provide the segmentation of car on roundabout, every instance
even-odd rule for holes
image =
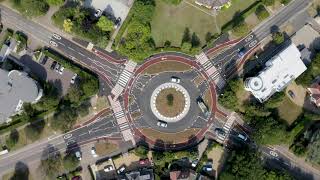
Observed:
[[[171,82],[176,83],[180,83],[180,78],[173,76],[171,78]]]
[[[158,120],[157,124],[159,127],[166,128],[168,124],[166,124],[168,123],[160,120]]]

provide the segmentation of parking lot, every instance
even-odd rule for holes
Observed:
[[[133,0],[92,0],[86,0],[84,4],[84,6],[89,7],[91,7],[97,10],[98,9],[99,9],[112,16],[116,18],[120,17],[122,21],[123,22],[127,15],[133,2]]]
[[[33,60],[30,56],[26,55],[21,57],[21,62],[25,65],[30,68],[31,72],[37,77],[42,80],[48,82],[52,82],[54,85],[59,91],[61,95],[66,95],[70,86],[70,82],[74,74],[73,72],[65,68],[62,72],[59,73],[59,71],[54,69],[52,71],[51,66],[54,61],[53,59],[49,58],[47,59],[46,63],[42,64],[39,63]],[[40,59],[43,58],[42,56]]]

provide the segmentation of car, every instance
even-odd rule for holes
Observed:
[[[56,60],[55,62],[54,60],[53,63],[51,65],[50,69],[53,70],[54,70],[57,64]]]
[[[289,90],[288,93],[291,98],[295,98],[295,95],[292,90]]]
[[[118,174],[122,174],[126,169],[125,166],[121,166],[117,171]]]
[[[64,67],[62,65],[59,70],[59,74],[62,75],[64,70]]]
[[[238,50],[238,57],[241,58],[245,55],[247,51],[245,47],[242,47],[242,48]]]
[[[61,40],[61,36],[57,35],[59,34],[53,33],[53,37],[56,39]]]
[[[203,168],[203,170],[207,172],[211,172],[213,170],[212,165],[205,165]]]
[[[43,65],[45,65],[47,61],[48,57],[49,56],[43,56],[45,57],[41,58],[39,63]]]
[[[199,162],[199,159],[196,159],[192,161],[191,165],[194,169],[196,167]]]
[[[207,106],[205,104],[202,99],[198,99],[197,102],[198,105],[201,110],[204,114],[208,115],[209,111]]]
[[[97,153],[96,155],[96,151],[95,147],[92,147],[91,150],[91,155],[94,157],[98,157]]]
[[[114,25],[115,23],[114,28],[116,29],[120,26],[121,22],[121,18],[119,17],[118,17],[115,22]]]
[[[72,77],[70,83],[73,84],[74,84],[77,77],[77,76],[76,72]]]
[[[171,82],[176,83],[180,83],[180,78],[172,76],[171,78]]]
[[[149,159],[147,158],[145,159],[140,159],[139,162],[140,165],[144,165],[149,164]]]
[[[167,126],[167,122],[161,121],[159,120],[157,123],[158,126],[161,127],[166,128]]]
[[[242,140],[245,141],[249,138],[245,135],[239,133],[237,137]]]
[[[104,167],[104,172],[109,172],[115,169],[113,167],[112,165],[108,165]]]
[[[99,9],[98,8],[95,12],[94,16],[97,18],[98,18],[102,15],[102,11]]]
[[[59,63],[57,63],[55,67],[55,70],[58,74],[61,66],[61,64]]]
[[[75,155],[80,162],[82,158],[81,153],[80,151],[77,151],[76,150]]]
[[[226,135],[225,131],[221,128],[215,128],[214,133],[215,131],[216,135],[221,136],[225,136]]]

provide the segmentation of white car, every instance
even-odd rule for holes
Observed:
[[[55,70],[58,74],[61,66],[61,64],[59,63],[57,63],[55,67]]]
[[[117,171],[118,174],[120,174],[124,172],[126,168],[124,167],[126,166],[121,166]]]
[[[97,9],[94,15],[96,18],[100,17],[102,15],[102,11],[99,9]]]
[[[76,150],[75,155],[79,161],[83,158],[82,157],[80,151],[77,151]]]
[[[72,84],[76,83],[75,82],[75,80],[77,76],[77,74],[75,73],[72,78],[70,82]]]
[[[175,77],[171,77],[171,82],[176,83],[180,83],[180,78]]]
[[[59,70],[59,74],[62,75],[64,70],[64,67],[62,65]]]
[[[167,127],[167,123],[162,121],[158,121],[157,124],[160,128],[161,127],[166,128]]]
[[[112,165],[108,165],[104,167],[104,171],[107,172],[109,172],[115,169],[113,167]]]
[[[96,151],[95,147],[92,147],[91,149],[91,153],[93,157],[98,157],[97,153],[96,155]]]

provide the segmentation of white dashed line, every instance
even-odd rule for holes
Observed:
[[[68,46],[68,50],[69,49],[74,51],[74,49]]]

